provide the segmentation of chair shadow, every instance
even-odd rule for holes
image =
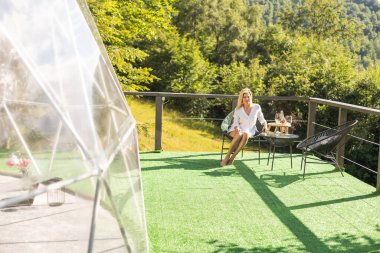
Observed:
[[[260,175],[260,180],[261,180],[266,184],[269,186],[277,188],[281,188],[296,182],[300,182],[305,180],[307,179],[302,177],[302,171],[299,172],[301,173],[297,173],[297,170],[293,170],[289,172],[283,171],[282,170],[283,175],[279,174],[279,172],[270,174],[264,174]],[[306,173],[305,176],[313,176],[313,178],[319,178],[315,176],[335,173],[339,173],[339,171],[335,169],[331,170],[318,172],[314,172]]]
[[[302,176],[301,175],[291,174],[284,172],[283,171],[283,175],[275,174],[264,174],[260,176],[260,180],[261,180],[266,184],[269,186],[277,188],[281,188],[300,180],[302,180]]]

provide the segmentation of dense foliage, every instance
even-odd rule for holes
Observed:
[[[215,93],[236,94],[244,87],[249,87],[255,95],[310,96],[336,100],[379,109],[380,81],[380,65],[377,60],[380,56],[380,4],[374,0],[305,0],[301,1],[279,0],[123,0],[87,0],[118,76],[124,90],[132,91],[137,90],[165,91],[195,93]],[[169,100],[169,105],[194,116],[222,118],[230,109],[229,101],[191,100]],[[357,131],[360,136],[375,142],[379,142],[378,117],[371,117],[361,114],[349,114],[349,118],[358,118],[362,121]],[[368,167],[377,168],[377,148],[351,144],[350,155],[355,156],[357,160],[365,160]],[[293,113],[296,118],[302,120],[307,118],[307,105],[282,103],[280,106]],[[335,124],[337,116],[324,106],[318,107],[319,123],[330,126]],[[277,107],[268,103],[265,107],[269,118]]]

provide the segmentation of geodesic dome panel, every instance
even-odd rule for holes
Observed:
[[[119,250],[130,252],[148,252],[148,243],[135,122],[126,102],[90,14],[84,1],[66,0],[1,0],[0,5],[0,126],[0,175],[3,175],[3,185],[0,189],[0,209],[16,208],[34,197],[39,197],[39,205],[51,208],[66,208],[68,198],[73,206],[76,203],[87,204],[85,217],[89,218],[85,230],[88,235],[81,235],[82,247],[78,247],[78,251],[83,251],[83,246],[91,250],[105,250],[97,240],[108,238],[114,238],[116,244],[110,243],[111,248],[121,241],[123,246]],[[67,199],[57,207],[51,207],[42,201],[41,196],[63,188]],[[59,231],[59,226],[49,226],[49,221],[41,221],[41,230],[46,229],[46,235],[53,234],[48,231]],[[69,227],[77,222],[73,219],[57,216],[57,224],[61,223]],[[107,229],[113,230],[107,238]],[[49,252],[57,252],[54,247]]]

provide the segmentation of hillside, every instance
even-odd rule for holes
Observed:
[[[199,151],[218,152],[221,146],[221,141],[219,127],[215,127],[211,123],[203,121],[183,119],[185,116],[164,107],[163,123],[162,144],[163,150],[168,151]],[[155,108],[152,102],[141,99],[135,99],[127,98],[128,103],[136,120],[137,124],[139,143],[139,147],[140,151],[154,151],[155,112]]]
[[[346,0],[341,2],[343,6],[345,17],[343,18],[354,19],[362,26],[364,36],[360,43],[360,50],[355,51],[359,56],[358,62],[367,68],[371,64],[373,64],[376,60],[380,59],[380,3],[376,0]],[[263,20],[266,25],[277,24],[285,8],[291,6],[295,6],[306,1],[298,0],[293,1],[291,0],[247,0],[247,4],[252,5],[258,5],[261,7]]]

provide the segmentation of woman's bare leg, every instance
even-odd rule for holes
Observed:
[[[248,133],[243,133],[238,146],[237,147],[235,151],[230,157],[230,158],[227,163],[228,165],[233,164],[233,162],[238,153],[240,152],[243,147],[247,144],[249,137],[250,137]]]
[[[234,132],[231,132],[231,135],[233,138],[231,142],[227,153],[225,157],[221,162],[220,165],[221,167],[225,166],[228,162],[232,153],[235,152],[235,148],[236,150],[238,146],[242,137],[243,136]]]

